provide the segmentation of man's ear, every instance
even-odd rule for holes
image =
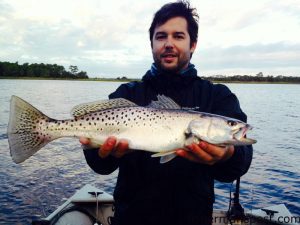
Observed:
[[[193,53],[194,53],[195,50],[197,45],[197,42],[193,42],[191,45],[191,50],[190,48],[192,54]]]

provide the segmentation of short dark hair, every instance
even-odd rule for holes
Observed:
[[[183,0],[175,2],[166,4],[161,7],[154,15],[154,17],[151,25],[149,29],[150,38],[151,44],[152,46],[152,40],[156,26],[162,25],[170,19],[176,17],[182,17],[186,19],[188,26],[188,32],[190,36],[191,42],[191,44],[197,42],[198,36],[198,23],[199,17],[197,13],[195,8],[191,8],[190,3],[187,1]]]

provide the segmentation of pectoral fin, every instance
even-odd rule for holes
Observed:
[[[194,143],[199,144],[200,141],[199,138],[198,138],[195,136],[192,135],[188,137],[185,141],[185,146],[186,146],[190,145]]]
[[[161,157],[160,160],[161,165],[162,163],[166,163],[170,161],[176,157],[177,156],[175,152],[177,151],[173,150],[171,151],[165,152],[161,152],[151,155],[151,157]]]

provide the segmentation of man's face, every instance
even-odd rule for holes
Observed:
[[[187,22],[185,18],[181,17],[175,17],[170,19],[163,24],[155,28],[154,33],[152,40],[152,50],[153,58],[155,63],[158,68],[163,70],[177,73],[183,69],[187,68],[191,57],[191,53],[193,53],[196,47],[196,42],[191,45],[190,42],[190,37],[187,28]]]

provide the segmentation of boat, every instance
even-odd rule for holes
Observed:
[[[46,218],[39,220],[32,221],[32,225],[110,225],[114,214],[114,201],[113,196],[104,191],[89,184],[86,184],[60,206]],[[296,217],[291,214],[284,204],[279,204],[260,209],[252,210],[238,217],[228,217],[228,211],[224,210],[214,210],[212,221],[212,225],[227,225],[231,224],[250,225],[273,225],[277,224],[292,225],[297,225],[299,221],[300,217]]]

